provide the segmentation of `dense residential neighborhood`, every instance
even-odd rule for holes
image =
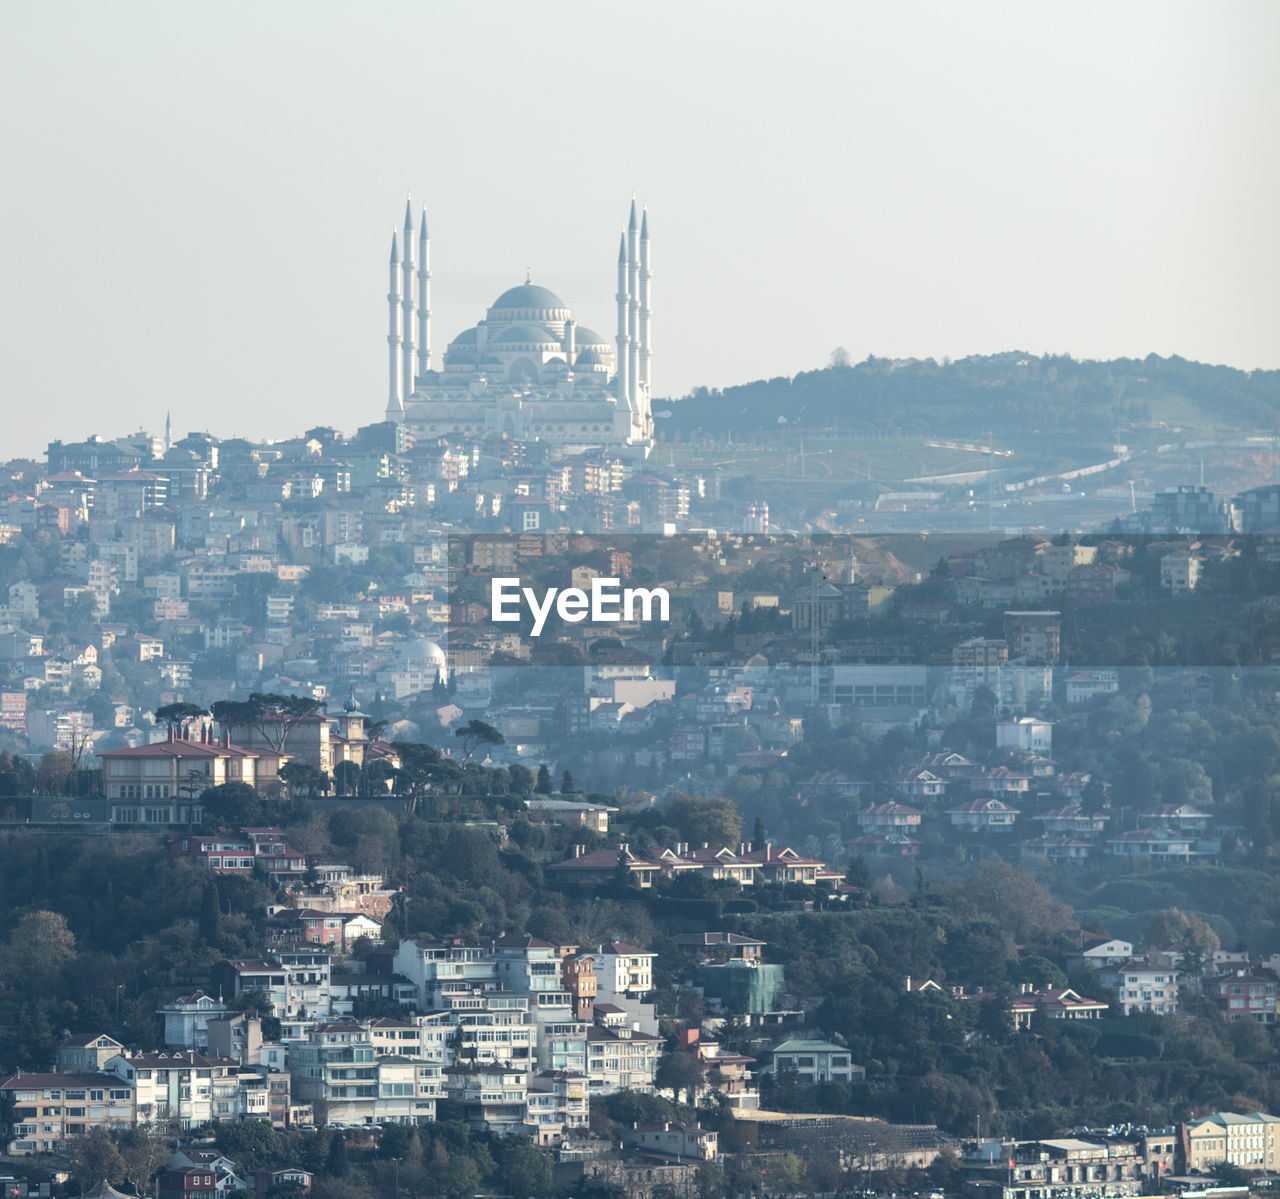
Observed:
[[[862,1190],[1089,1199],[1195,1187],[1236,1170],[1280,1173],[1271,1146],[1280,929],[1272,781],[1280,772],[1272,611],[1280,560],[1258,493],[1235,498],[1212,537],[1160,522],[1093,535],[971,535],[935,548],[925,536],[774,536],[718,489],[715,469],[572,456],[499,438],[414,443],[392,424],[265,445],[192,437],[50,445],[48,463],[14,462],[0,552],[8,603],[0,613],[0,790],[6,863],[0,896],[14,916],[0,967],[0,1106],[7,1166],[29,1195],[69,1179],[176,1196],[393,1191],[463,1196],[513,1176],[524,1194],[809,1193]],[[492,620],[491,585],[512,577],[548,594],[614,580],[669,596],[670,612],[591,625],[547,608],[546,627]]]

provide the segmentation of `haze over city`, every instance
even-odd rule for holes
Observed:
[[[38,454],[49,439],[163,426],[262,438],[324,422],[348,429],[380,418],[384,397],[386,251],[408,189],[431,215],[434,318],[441,344],[474,322],[495,294],[526,276],[555,289],[595,328],[610,330],[617,234],[633,189],[648,206],[654,234],[656,396],[822,367],[837,345],[864,356],[958,356],[1017,348],[1096,358],[1172,354],[1249,369],[1278,367],[1280,87],[1273,68],[1280,16],[1270,4],[962,5],[740,4],[530,7],[390,4],[372,14],[337,5],[78,5],[11,7],[0,55],[5,188],[1,298],[9,453]]]

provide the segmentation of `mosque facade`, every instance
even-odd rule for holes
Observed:
[[[647,211],[639,214],[633,199],[628,224],[622,234],[617,266],[617,329],[612,341],[575,321],[571,310],[559,296],[529,279],[503,292],[488,308],[482,321],[453,337],[438,360],[432,356],[430,315],[430,246],[425,208],[415,237],[411,207],[407,205],[402,238],[393,233],[389,277],[389,393],[385,419],[408,427],[416,437],[505,435],[515,439],[546,442],[570,450],[605,448],[629,457],[644,457],[652,446],[651,379],[651,260]]]

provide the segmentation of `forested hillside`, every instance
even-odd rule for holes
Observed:
[[[1152,355],[1142,360],[1078,361],[1066,356],[1042,356],[1013,351],[955,361],[868,359],[853,366],[838,360],[828,368],[718,389],[699,388],[677,403],[654,404],[661,433],[751,433],[776,428],[780,422],[808,427],[848,427],[870,432],[974,437],[989,429],[1006,436],[1038,433],[1081,434],[1102,438],[1123,429],[1158,423],[1203,429],[1270,428],[1280,410],[1280,371],[1244,371]]]

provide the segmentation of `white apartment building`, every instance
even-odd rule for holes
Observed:
[[[1115,966],[1108,966],[1099,970],[1098,977],[1101,984],[1115,991],[1126,1016],[1136,1012],[1160,1015],[1172,1015],[1178,1011],[1179,985],[1177,971],[1167,966],[1158,966],[1130,960]]]

